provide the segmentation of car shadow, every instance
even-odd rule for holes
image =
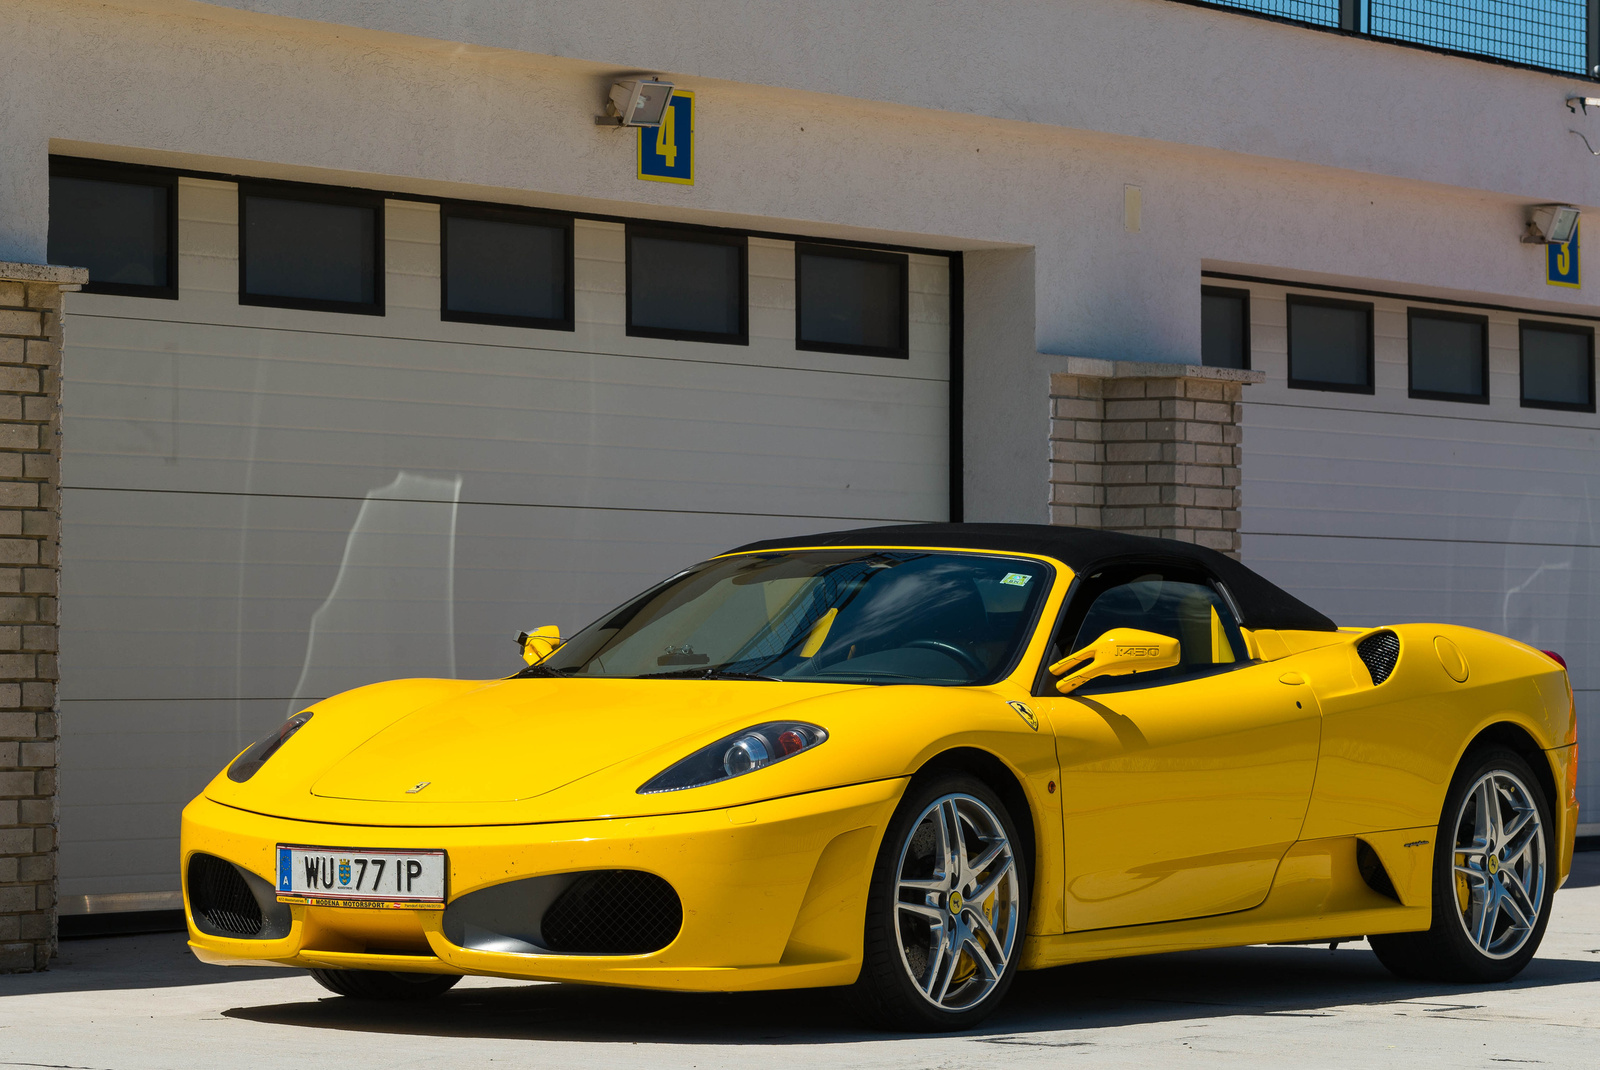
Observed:
[[[975,1041],[1004,1045],[1055,1047],[1091,1043],[1042,1035],[1068,1031],[1229,1016],[1325,1017],[1346,1006],[1397,1004],[1396,1013],[1436,1016],[1472,1011],[1482,993],[1600,982],[1600,962],[1537,958],[1515,981],[1499,985],[1459,986],[1399,981],[1387,972],[1366,947],[1257,946],[1106,961],[1021,974],[1002,1009],[969,1036]],[[839,990],[696,995],[559,984],[459,989],[426,1004],[370,1004],[336,997],[226,1010],[225,1017],[267,1024],[385,1034],[473,1038],[578,1041],[593,1043],[796,1044],[842,1043],[889,1038],[855,1022]]]
[[[58,954],[46,972],[0,975],[0,1000],[8,996],[87,991],[143,990],[221,984],[247,980],[285,978],[294,972],[279,968],[241,967],[220,968],[199,962],[188,949],[186,933],[138,933],[78,938],[61,942]]]

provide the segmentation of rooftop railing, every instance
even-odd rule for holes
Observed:
[[[1600,0],[1199,0],[1207,5],[1259,14],[1376,39],[1407,44],[1563,74],[1600,78]]]

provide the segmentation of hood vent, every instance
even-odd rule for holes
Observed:
[[[1398,637],[1393,632],[1383,631],[1366,637],[1357,644],[1357,652],[1369,671],[1374,685],[1380,685],[1391,676],[1397,662],[1400,648]]]

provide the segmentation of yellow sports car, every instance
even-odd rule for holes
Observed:
[[[1107,957],[1250,943],[1368,939],[1394,973],[1452,981],[1506,980],[1533,956],[1571,861],[1577,813],[1575,723],[1571,687],[1559,658],[1491,633],[1437,624],[1344,629],[1230,558],[1179,542],[1068,528],[972,524],[868,529],[751,544],[681,572],[564,641],[549,627],[521,637],[527,668],[501,680],[401,679],[353,690],[309,707],[239,755],[183,812],[182,861],[191,948],[204,962],[305,967],[329,990],[359,999],[431,997],[467,974],[703,991],[854,985],[852,1004],[888,1028],[947,1029],[972,1025],[1002,1001],[1016,971]]]

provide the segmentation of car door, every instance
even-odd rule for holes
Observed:
[[[1083,930],[1196,917],[1247,909],[1263,902],[1285,850],[1299,835],[1315,776],[1320,730],[1319,714],[1307,688],[1280,680],[1281,668],[1250,660],[1235,615],[1211,578],[1182,570],[1136,567],[1106,570],[1079,583],[1053,643],[1056,658],[1087,645],[1113,627],[1133,627],[1179,638],[1184,660],[1172,669],[1092,680],[1070,696],[1059,696],[1047,674],[1036,689],[1054,730],[1062,776],[1067,929]]]

